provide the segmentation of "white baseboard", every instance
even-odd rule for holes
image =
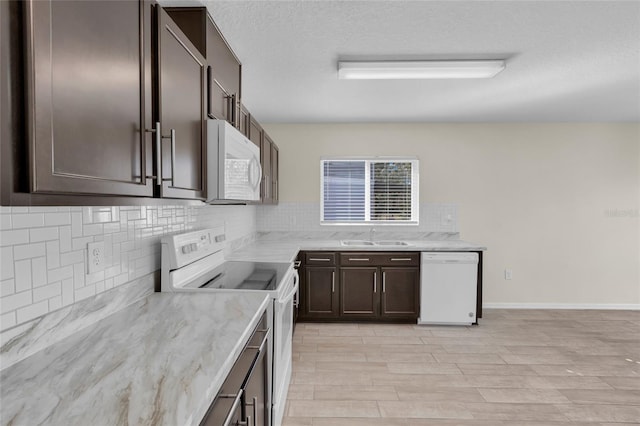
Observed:
[[[553,309],[576,310],[640,310],[640,304],[573,304],[551,303],[483,303],[483,309]]]

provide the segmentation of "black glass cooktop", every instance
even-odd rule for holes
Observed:
[[[227,261],[211,271],[207,274],[205,279],[199,280],[188,287],[194,287],[216,289],[255,290],[276,290],[278,285],[292,265],[288,263],[269,263],[238,261]]]

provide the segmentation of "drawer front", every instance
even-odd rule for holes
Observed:
[[[247,344],[247,346],[254,347],[259,347],[264,337],[268,330],[268,325],[266,315],[266,311],[262,316],[262,317],[258,324],[254,330],[252,335]]]
[[[336,253],[332,252],[305,252],[305,265],[326,266],[334,266],[336,263]]]
[[[340,262],[341,266],[377,266],[378,262],[377,253],[373,252],[344,252],[340,254]]]
[[[419,266],[420,262],[420,254],[415,252],[408,252],[398,251],[396,252],[388,252],[382,253],[378,255],[378,265],[383,266]]]
[[[419,266],[420,253],[412,252],[405,252],[399,251],[397,252],[344,252],[340,253],[340,262],[341,266]]]

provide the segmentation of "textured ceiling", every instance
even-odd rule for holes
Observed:
[[[203,1],[243,64],[243,102],[262,122],[460,121],[640,121],[640,1]],[[507,58],[507,68],[493,79],[468,80],[354,81],[337,80],[337,59],[393,59],[398,58],[424,59],[457,58]]]

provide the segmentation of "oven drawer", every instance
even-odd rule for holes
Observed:
[[[305,252],[305,265],[324,266],[334,266],[336,263],[336,253],[332,252]]]

